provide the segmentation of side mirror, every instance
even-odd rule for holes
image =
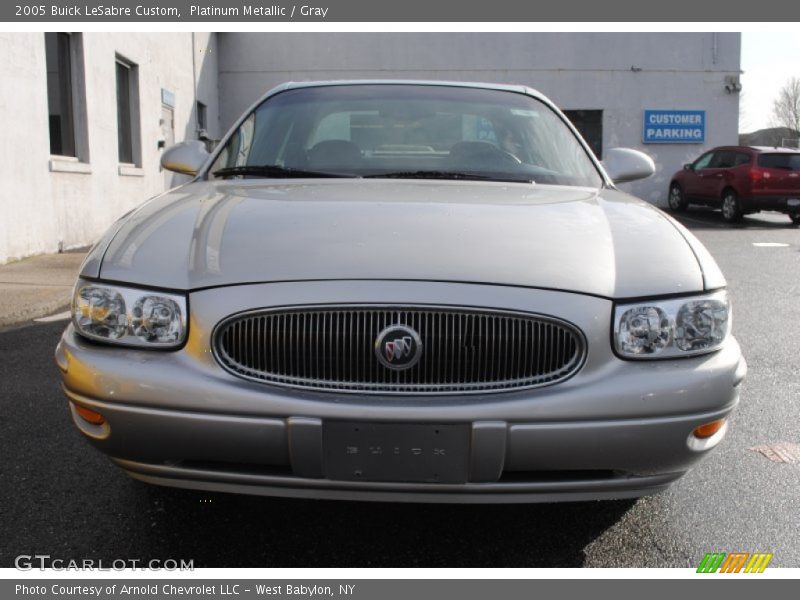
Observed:
[[[195,176],[206,161],[210,155],[207,151],[204,143],[197,140],[191,140],[176,144],[167,149],[161,156],[161,166],[167,170],[191,176]]]
[[[692,163],[687,163],[683,165],[683,169],[687,171],[691,171],[693,170],[693,166]]]
[[[607,173],[615,183],[623,183],[637,180],[649,177],[655,173],[655,165],[652,159],[644,153],[633,149],[625,148],[612,148],[606,152],[605,159],[603,163]]]

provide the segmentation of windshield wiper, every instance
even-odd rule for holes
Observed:
[[[227,167],[214,171],[213,175],[217,177],[236,176],[262,176],[272,178],[351,178],[359,176],[352,174],[324,172],[298,169],[276,165],[242,165],[244,166]]]
[[[402,171],[373,174],[362,176],[365,178],[387,178],[410,179],[438,179],[461,180],[498,181],[528,183],[533,183],[532,179],[526,177],[496,176],[465,172],[432,170],[418,170],[416,171]]]

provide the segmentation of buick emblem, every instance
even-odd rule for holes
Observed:
[[[422,343],[418,333],[413,329],[404,325],[396,324],[385,328],[377,335],[374,348],[376,357],[381,364],[390,369],[401,370],[410,368],[418,362],[422,353]]]

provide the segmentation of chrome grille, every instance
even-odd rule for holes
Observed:
[[[235,375],[267,383],[322,390],[369,393],[454,393],[499,391],[547,385],[566,379],[581,367],[585,354],[584,337],[574,326],[556,319],[534,314],[423,306],[358,306],[295,307],[255,311],[232,316],[220,323],[214,332],[214,353],[221,365]],[[374,352],[376,338],[386,327],[400,324],[413,328],[421,336],[422,352],[420,362],[405,370],[392,370],[381,365]]]

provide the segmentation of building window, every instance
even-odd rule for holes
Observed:
[[[118,155],[120,163],[140,165],[139,113],[138,94],[138,67],[132,63],[118,57],[116,61],[117,116],[118,134]]]
[[[80,104],[76,93],[75,84],[80,81],[80,34],[58,33],[45,33],[45,45],[50,146],[50,153],[54,155],[78,157],[76,138],[76,104]]]
[[[603,134],[602,121],[602,110],[565,110],[564,113],[570,120],[590,147],[598,159],[602,160],[602,140]]]
[[[207,108],[205,104],[199,101],[196,103],[197,117],[197,124],[198,130],[207,130]]]

